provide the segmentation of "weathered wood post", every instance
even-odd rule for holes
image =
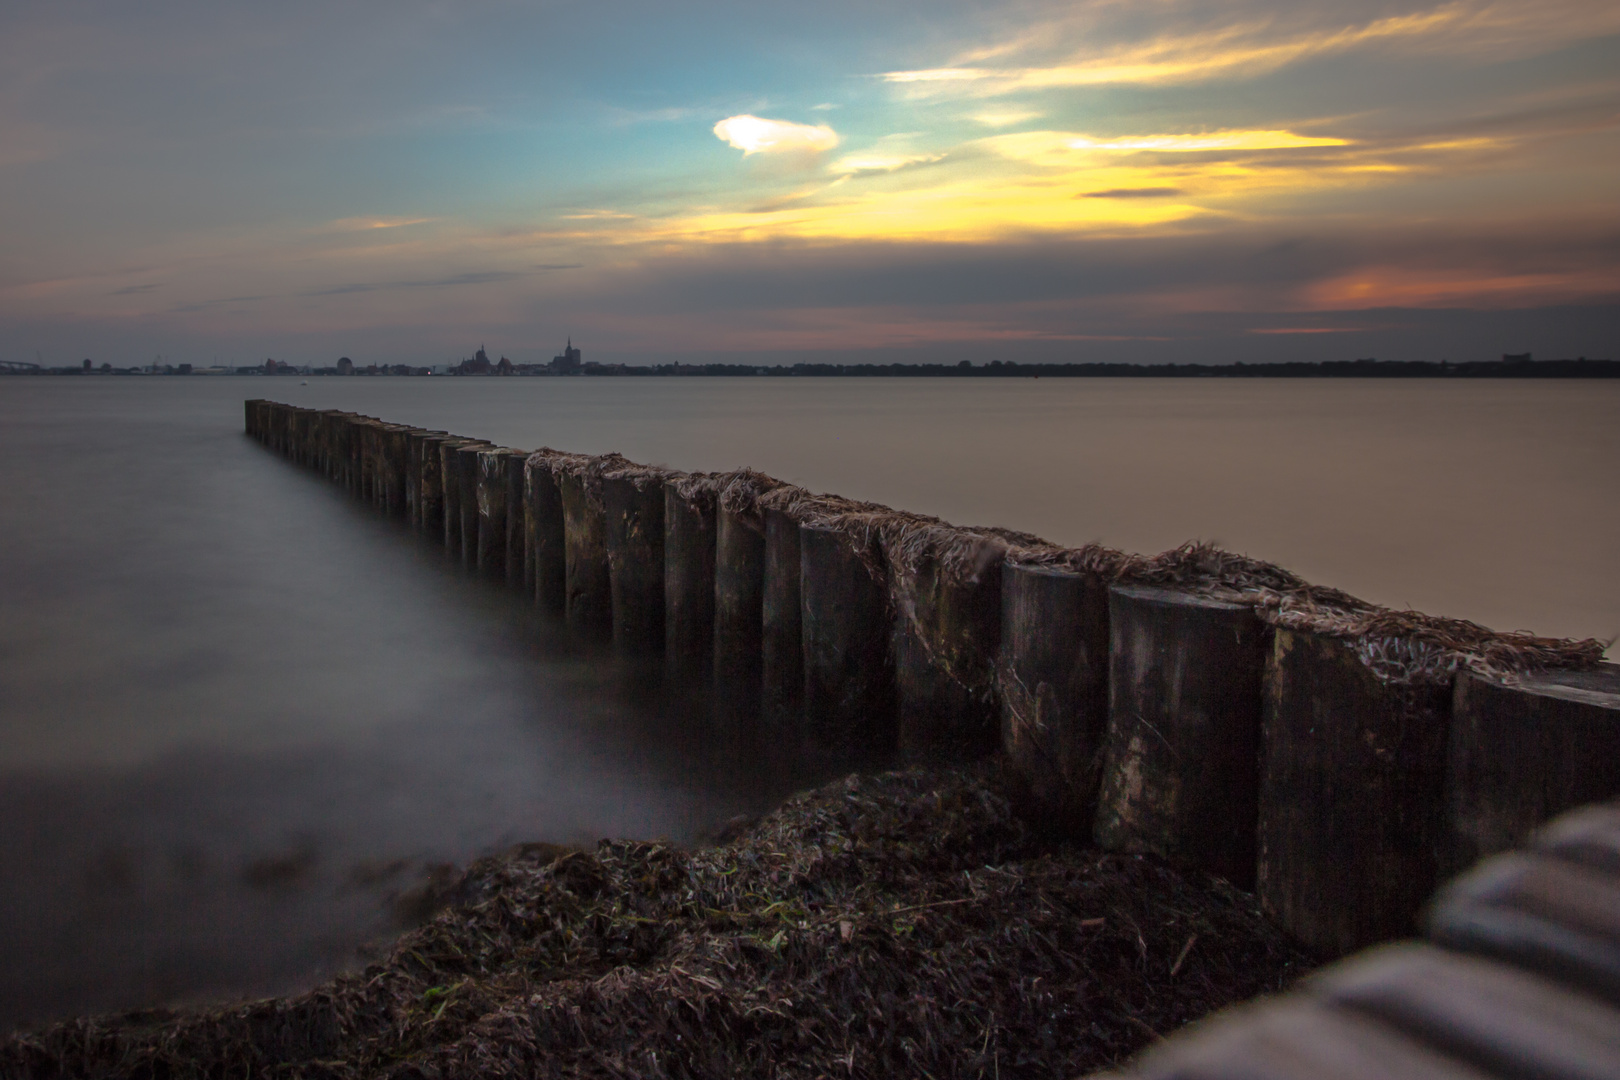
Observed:
[[[677,678],[688,681],[704,679],[712,672],[716,597],[716,495],[714,478],[702,474],[670,477],[663,484],[664,552],[665,658],[668,671]]]
[[[664,549],[665,540],[663,471],[624,466],[604,474],[601,481],[605,520],[605,545],[609,562],[613,644],[617,651],[629,655],[662,653],[665,638]]]
[[[1211,598],[1180,590],[1145,586],[1114,586],[1110,591],[1110,698],[1095,835],[1104,849],[1157,854],[1176,864],[1213,872],[1246,889],[1254,887],[1262,686],[1271,633],[1248,604]]]
[[[441,441],[439,445],[439,460],[438,479],[440,487],[439,516],[442,522],[443,541],[448,552],[456,556],[460,555],[463,491],[460,479],[461,452],[469,447],[481,447],[489,444],[479,440],[458,437]]]
[[[383,427],[381,434],[383,497],[383,505],[389,516],[404,517],[408,514],[407,497],[407,478],[409,470],[409,434],[417,429],[405,425],[389,424]]]
[[[612,635],[612,615],[610,572],[605,539],[606,525],[600,485],[600,463],[594,460],[576,459],[560,463],[566,466],[556,473],[565,522],[565,613],[567,624],[580,636],[603,641]]]
[[[898,700],[898,746],[908,760],[962,763],[995,753],[999,739],[999,719],[995,691],[995,664],[1001,636],[1000,563],[1008,545],[996,538],[935,523],[902,526],[884,545],[893,612],[892,651]]]
[[[445,437],[447,432],[410,429],[406,436],[405,463],[405,498],[406,518],[413,529],[421,529],[423,521],[423,510],[422,499],[424,480],[423,476],[426,448],[431,439]]]
[[[344,474],[341,450],[343,443],[343,431],[347,423],[348,414],[338,410],[329,410],[322,413],[320,428],[321,445],[319,466],[322,473],[330,480],[336,483],[342,483]]]
[[[478,523],[478,479],[480,468],[480,454],[492,444],[481,441],[456,448],[450,455],[452,469],[445,479],[453,482],[457,512],[449,548],[452,554],[459,556],[464,567],[472,571],[477,565]]]
[[[1443,783],[1451,687],[1424,681],[1398,682],[1380,678],[1357,653],[1362,642],[1277,627],[1267,669],[1262,718],[1257,894],[1268,914],[1315,951],[1336,955],[1411,932],[1419,909],[1438,882],[1438,853],[1443,833]]]
[[[1553,672],[1520,678],[1514,685],[1468,673],[1457,676],[1447,754],[1446,807],[1448,837],[1444,871],[1457,873],[1481,858],[1523,844],[1535,828],[1565,811],[1584,804],[1620,797],[1620,665],[1604,664],[1594,670]]]
[[[777,485],[774,479],[743,469],[723,481],[716,498],[714,594],[713,677],[716,704],[733,717],[742,720],[759,719],[766,545],[764,519],[758,504],[759,493]]]
[[[1108,712],[1109,619],[1107,583],[1097,574],[1048,566],[1007,563],[1002,568],[1002,636],[998,675],[1002,745],[1028,816],[1066,838],[1089,840],[1092,836]]]
[[[558,476],[552,465],[561,455],[549,450],[539,450],[526,459],[524,470],[525,494],[526,563],[535,601],[545,611],[560,616],[566,612],[568,604],[568,551],[564,507]]]
[[[506,557],[509,507],[507,461],[515,458],[520,464],[528,452],[502,447],[486,447],[477,451],[477,474],[475,480],[476,511],[474,568],[480,573],[504,579],[507,571]]]
[[[359,499],[361,492],[361,470],[362,462],[361,433],[369,418],[359,414],[353,414],[347,418],[343,428],[342,449],[344,456],[343,470],[345,488],[353,496]]]
[[[383,463],[381,459],[380,434],[384,422],[373,418],[366,418],[359,427],[360,453],[360,485],[359,496],[362,501],[375,506],[381,504],[382,476]]]
[[[891,642],[889,603],[878,552],[858,552],[853,538],[833,525],[802,523],[799,530],[801,625],[804,677],[805,730],[813,748],[839,756],[861,756],[893,749],[896,741],[897,698]]]
[[[297,406],[287,405],[283,409],[283,436],[282,453],[286,457],[296,463],[297,443],[297,427],[301,411]]]
[[[762,512],[765,534],[761,624],[761,719],[771,730],[798,738],[803,735],[804,667],[802,629],[800,524],[787,511],[769,506]]]
[[[418,527],[425,534],[443,539],[445,531],[445,492],[443,478],[443,454],[445,445],[464,441],[458,436],[447,434],[434,434],[422,440],[419,466]]]
[[[503,539],[505,575],[506,583],[532,597],[532,582],[527,580],[526,562],[528,555],[526,543],[527,535],[525,497],[525,470],[528,453],[523,452],[502,458],[507,513],[505,533]]]

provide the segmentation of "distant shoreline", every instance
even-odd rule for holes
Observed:
[[[191,365],[116,369],[53,368],[0,362],[0,375],[114,376],[177,375],[189,376],[253,375],[359,377],[389,376],[480,377],[573,377],[577,376],[748,377],[1089,378],[1258,378],[1591,379],[1620,378],[1620,360],[1583,358],[1535,361],[1517,357],[1496,361],[1452,362],[1355,360],[1346,361],[1212,364],[1042,363],[993,362],[989,364],[849,364],[803,363],[775,366],[726,363],[637,365],[588,363],[564,376],[545,365],[514,365],[509,372],[467,373],[404,365],[374,365],[342,374],[335,368],[301,367],[279,362],[272,372],[267,365],[193,370]]]

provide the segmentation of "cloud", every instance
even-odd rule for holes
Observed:
[[[989,127],[1006,127],[1040,118],[1042,114],[1033,110],[1006,109],[1002,110],[985,110],[974,114],[969,118],[980,124]]]
[[[943,161],[945,154],[897,153],[869,152],[844,156],[831,164],[828,170],[836,174],[847,175],[890,172],[910,167]]]
[[[1219,79],[1253,78],[1313,57],[1377,48],[1470,55],[1521,56],[1620,30],[1620,8],[1593,0],[1546,0],[1537,6],[1502,0],[1456,0],[1399,13],[1348,21],[1336,7],[1286,20],[1275,12],[1251,13],[1238,8],[1225,24],[1190,26],[1167,10],[1155,23],[1172,27],[1145,38],[1118,40],[1129,32],[1112,33],[1099,13],[1106,5],[1082,6],[1076,15],[1022,31],[1010,41],[965,52],[955,62],[940,67],[887,71],[877,77],[911,97],[990,97],[1025,91],[1112,85],[1176,85]],[[1050,59],[1036,55],[1066,38],[1081,42],[1066,55]],[[984,60],[1014,61],[1022,57],[1026,63],[985,64]]]
[[[1175,187],[1139,187],[1135,188],[1117,188],[1083,193],[1081,197],[1113,199],[1146,198],[1172,197],[1182,195],[1183,189]]]
[[[348,284],[303,292],[304,296],[328,296],[399,289],[435,288],[485,284],[504,281],[527,276],[528,271],[486,271],[482,272],[471,272],[430,279]],[[544,269],[555,269],[566,268],[559,265],[544,267]]]
[[[756,153],[821,153],[838,145],[840,138],[832,128],[824,124],[815,126],[742,114],[724,119],[715,124],[713,131],[718,138],[750,156]]]
[[[334,220],[328,226],[335,231],[364,231],[397,228],[434,222],[439,219],[431,217],[417,217],[413,218],[395,217],[356,216]]]
[[[1349,145],[1349,140],[1331,137],[1311,137],[1280,130],[1223,131],[1206,134],[1162,134],[1111,139],[1100,139],[1089,136],[1074,137],[1068,144],[1072,149],[1129,152],[1139,151],[1192,152],[1219,150],[1260,150]]]

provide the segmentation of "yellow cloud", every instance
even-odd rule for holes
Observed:
[[[328,227],[340,231],[363,231],[396,228],[433,222],[438,219],[429,217],[409,218],[394,218],[362,216],[333,220]]]
[[[1068,142],[1071,149],[1127,152],[1142,151],[1193,152],[1217,150],[1260,150],[1349,145],[1348,139],[1304,136],[1282,130],[1260,130],[1256,131],[1226,131],[1197,135],[1155,135],[1110,139],[1098,139],[1083,135]]]
[[[880,151],[847,155],[832,163],[828,168],[835,174],[851,175],[859,173],[890,172],[910,166],[933,163],[944,159],[944,154],[920,154],[886,153]]]
[[[1208,30],[1168,34],[1105,51],[1086,46],[1054,64],[992,66],[975,63],[881,73],[879,79],[902,88],[909,96],[996,96],[1020,91],[1116,84],[1160,85],[1263,74],[1310,57],[1377,45],[1417,47],[1436,51],[1522,53],[1563,42],[1593,37],[1620,29],[1620,8],[1593,0],[1546,0],[1541,4],[1456,0],[1424,10],[1383,17],[1358,24],[1319,27],[1306,30],[1282,30],[1273,19],[1238,22]],[[1016,55],[1065,31],[1060,25],[1002,47],[976,50],[968,56],[978,60]],[[1099,37],[1094,28],[1085,38]]]
[[[742,114],[724,119],[715,124],[713,131],[718,138],[743,151],[745,156],[757,153],[777,153],[782,152],[817,153],[834,148],[840,140],[836,132],[827,125],[809,125]]]

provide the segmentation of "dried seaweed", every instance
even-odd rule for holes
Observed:
[[[751,469],[746,468],[719,475],[718,504],[728,513],[742,517],[757,528],[762,528],[761,498],[768,492],[785,486],[782,481]]]
[[[1153,1038],[1228,1003],[1284,986],[1310,962],[1258,916],[1253,898],[1215,879],[1189,880],[1153,858],[1039,845],[1012,813],[996,773],[985,768],[854,776],[793,800],[730,843],[697,852],[619,840],[575,852],[540,844],[473,865],[454,888],[455,905],[398,941],[385,962],[301,996],[214,1010],[76,1020],[0,1042],[0,1076],[242,1076],[398,1077],[633,1076],[889,1077],[1066,1077],[1118,1063]]]
[[[1155,556],[1125,554],[1096,544],[1070,549],[1045,546],[1014,549],[1008,559],[1021,564],[1048,565],[1096,575],[1108,582],[1167,586],[1253,605],[1258,615],[1271,625],[1349,640],[1357,655],[1380,680],[1392,683],[1445,683],[1461,669],[1509,683],[1537,671],[1590,668],[1600,663],[1608,643],[1593,639],[1546,638],[1519,631],[1495,631],[1470,621],[1385,608],[1334,588],[1312,585],[1281,567],[1193,541]]]

